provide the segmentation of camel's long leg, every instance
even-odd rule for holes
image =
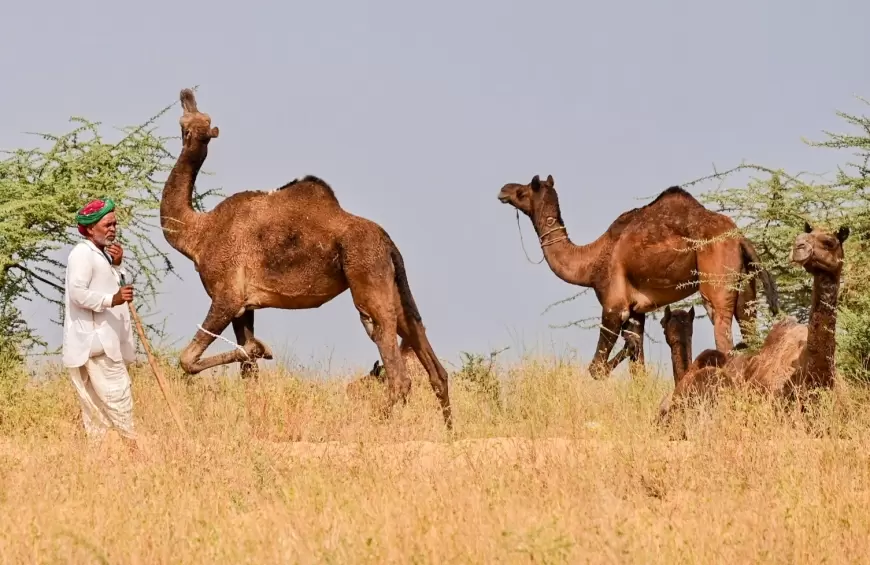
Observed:
[[[631,345],[626,342],[622,349],[612,358],[607,362],[608,374],[615,370],[619,365],[623,361],[631,356]],[[625,335],[623,332],[623,338]]]
[[[389,402],[385,412],[390,411],[399,400],[406,401],[411,385],[399,348],[397,332],[397,315],[396,306],[393,301],[394,283],[391,277],[385,280],[381,277],[373,276],[369,269],[353,269],[347,275],[352,296],[355,305],[360,313],[361,320],[369,336],[376,344],[389,380]]]
[[[408,361],[412,355],[416,355],[410,344],[406,339],[402,338],[400,345],[400,353],[406,369],[408,369]],[[366,377],[371,377],[382,382],[384,381],[380,377],[380,369],[382,368],[380,359],[377,359],[374,363],[372,368]],[[399,332],[401,336],[401,330]],[[368,332],[368,325],[367,330]]]
[[[617,368],[619,364],[627,358],[633,361],[643,364],[643,326],[645,319],[645,314],[633,314],[623,325],[621,332],[624,342],[624,346],[613,358],[608,361],[608,369],[610,373]]]
[[[621,362],[628,358],[630,363],[630,373],[633,377],[638,375],[645,364],[643,347],[643,343],[645,320],[645,314],[639,313],[631,313],[629,318],[623,325],[621,333],[625,343],[622,349],[611,359],[607,363],[607,375],[616,369]]]
[[[195,374],[212,367],[241,361],[258,357],[271,358],[271,352],[255,339],[249,340],[244,348],[248,355],[237,349],[202,359],[202,355],[208,347],[216,338],[209,334],[219,335],[229,326],[238,310],[217,306],[213,301],[202,327],[210,333],[199,330],[180,356],[180,365],[187,374]]]
[[[738,297],[738,292],[733,288],[731,278],[742,269],[741,264],[730,265],[722,258],[730,256],[741,258],[739,244],[736,240],[717,243],[717,248],[703,250],[698,252],[698,269],[700,276],[699,290],[703,298],[710,303],[712,310],[712,321],[714,325],[714,333],[716,349],[727,354],[733,347],[732,320],[735,314],[735,307]]]
[[[598,342],[595,353],[589,367],[590,375],[597,379],[603,378],[609,375],[607,360],[617,340],[623,321],[622,312],[603,309],[602,314],[602,319]]]
[[[627,329],[630,348],[630,373],[633,377],[641,373],[645,364],[645,360],[643,343],[645,328],[645,321],[646,315],[642,313],[631,312],[628,322]],[[625,328],[622,335],[626,335]]]
[[[246,310],[242,315],[232,320],[232,326],[238,344],[244,348],[249,340],[254,340],[254,310]],[[259,373],[259,368],[255,359],[253,360],[243,360],[240,364],[242,378],[257,377]]]
[[[452,429],[452,410],[449,397],[448,374],[437,357],[428,339],[423,323],[405,312],[399,318],[398,330],[402,338],[402,347],[408,346],[412,348],[429,377],[430,384],[441,406],[443,418],[448,429]]]

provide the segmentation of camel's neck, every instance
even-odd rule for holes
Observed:
[[[824,273],[815,275],[814,280],[812,302],[809,319],[807,342],[801,360],[801,368],[804,374],[803,378],[807,384],[815,386],[833,386],[835,371],[835,338],[839,281],[839,274]]]
[[[689,337],[684,339],[680,339],[677,344],[671,346],[672,369],[675,385],[689,369],[692,347],[692,339]]]
[[[533,223],[547,263],[556,276],[568,283],[586,287],[594,287],[594,266],[600,255],[601,238],[587,245],[575,245],[568,237],[567,228],[553,216],[541,216],[533,219]]]
[[[189,258],[195,260],[196,248],[198,239],[197,235],[201,230],[197,227],[204,215],[193,208],[193,193],[195,181],[207,155],[207,145],[192,142],[190,147],[183,148],[165,183],[162,195],[160,209],[161,223],[166,239],[171,246]]]

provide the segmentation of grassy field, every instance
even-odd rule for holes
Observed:
[[[36,386],[5,377],[0,392],[0,563],[557,563],[807,563],[867,561],[870,530],[870,417],[862,391],[853,389],[803,415],[748,396],[728,395],[715,405],[689,411],[683,423],[689,439],[680,442],[651,423],[662,395],[672,387],[666,376],[593,382],[578,366],[546,359],[498,369],[501,386],[497,393],[456,377],[451,382],[457,429],[452,437],[446,432],[428,383],[416,376],[411,401],[386,423],[375,418],[370,399],[347,398],[344,387],[353,374],[319,383],[277,371],[264,373],[258,382],[242,382],[233,377],[202,377],[189,384],[174,378],[172,388],[192,437],[180,440],[148,366],[134,370],[135,418],[147,442],[145,456],[90,448],[81,433],[78,406],[64,377]]]

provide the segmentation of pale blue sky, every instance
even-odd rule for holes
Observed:
[[[579,290],[558,280],[545,265],[529,265],[521,250],[513,210],[495,199],[505,182],[526,182],[535,174],[554,175],[570,237],[579,244],[596,238],[619,213],[667,187],[746,160],[824,173],[848,156],[804,146],[800,136],[820,139],[822,130],[844,128],[834,110],[861,111],[855,95],[870,96],[870,41],[866,32],[870,4],[856,0],[804,3],[782,0],[619,2],[378,2],[245,3],[152,1],[145,3],[91,2],[16,2],[5,7],[0,49],[6,80],[0,94],[0,148],[35,144],[25,131],[67,131],[70,115],[82,115],[113,127],[138,123],[177,97],[180,88],[199,84],[199,103],[222,133],[211,145],[202,187],[220,186],[226,192],[273,188],[303,174],[316,174],[331,183],[345,209],[381,223],[399,245],[432,343],[439,356],[455,361],[460,350],[479,351],[524,344],[539,352],[576,350],[585,362],[592,356],[597,330],[550,330],[548,326],[599,312],[593,293],[541,316],[544,307]],[[377,356],[346,293],[316,311],[258,311],[256,333],[275,349],[300,361],[369,366]],[[171,250],[185,282],[166,285],[162,306],[173,314],[169,330],[185,344],[207,312],[208,300],[189,262]],[[25,310],[52,343],[59,344],[60,329],[43,321],[51,311],[30,307]],[[713,344],[710,321],[696,322],[695,351]],[[521,224],[531,258],[542,256],[526,218]],[[645,342],[652,362],[667,356],[665,345]],[[177,108],[162,123],[164,134],[177,135]],[[649,333],[660,340],[661,328],[652,322]],[[227,349],[218,342],[209,352]]]

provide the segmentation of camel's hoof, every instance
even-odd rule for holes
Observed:
[[[244,349],[251,359],[263,359],[270,360],[274,358],[271,350],[268,345],[255,338],[250,338],[245,344]]]

